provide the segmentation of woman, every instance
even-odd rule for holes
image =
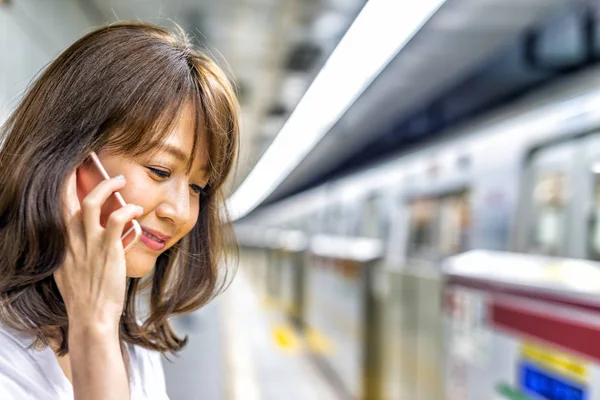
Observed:
[[[183,34],[142,23],[120,23],[95,30],[72,45],[42,72],[2,129],[0,192],[0,399],[166,399],[159,353],[176,352],[186,343],[169,327],[168,316],[193,311],[208,302],[223,287],[217,266],[222,263],[224,233],[222,184],[231,170],[238,148],[238,110],[234,92],[224,73],[213,62],[193,49]],[[125,254],[120,235],[133,218],[138,221],[144,232],[139,242]],[[90,152],[94,151],[112,178],[97,184],[90,181]],[[117,190],[129,204],[106,215],[104,204]],[[135,301],[146,287],[150,293],[148,315],[139,315]]]

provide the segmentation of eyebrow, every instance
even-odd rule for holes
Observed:
[[[168,144],[162,144],[161,147],[163,149],[181,162],[186,163],[190,160],[187,154],[181,149],[172,145]],[[200,173],[201,172],[206,172],[208,169],[206,163],[199,168]]]

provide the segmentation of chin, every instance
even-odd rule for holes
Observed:
[[[126,256],[126,273],[127,277],[134,278],[138,278],[143,277],[149,274],[153,269],[155,265],[157,258],[154,256],[134,247]]]

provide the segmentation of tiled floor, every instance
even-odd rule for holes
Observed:
[[[188,344],[179,355],[170,362],[163,359],[168,394],[171,400],[195,399],[212,400],[226,399],[225,395],[225,362],[221,350],[223,345],[222,334],[222,327],[219,322],[219,315],[221,307],[218,301],[213,303],[191,315],[177,319],[174,323],[175,328],[178,333],[189,335]]]
[[[213,400],[288,400],[337,399],[334,392],[307,357],[302,348],[302,343],[286,321],[282,320],[280,314],[269,310],[257,296],[244,274],[241,267],[230,288],[210,305],[189,316],[175,320],[176,331],[190,335],[188,345],[172,364],[164,362],[168,393],[172,400],[191,400],[196,399]]]

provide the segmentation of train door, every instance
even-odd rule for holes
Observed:
[[[439,271],[439,261],[448,256],[462,252],[469,248],[469,236],[471,229],[471,191],[464,186],[457,185],[448,190],[412,198],[407,203],[409,225],[408,234],[407,259],[406,267],[392,272],[389,277],[390,295],[385,306],[384,333],[386,352],[382,357],[384,361],[386,398],[409,398],[433,400],[442,398],[443,377],[442,369],[438,366],[443,365],[442,350],[442,281]]]
[[[529,159],[526,174],[526,183],[524,192],[525,206],[522,220],[522,232],[520,249],[525,252],[555,256],[565,256],[572,252],[568,248],[574,244],[569,234],[572,211],[569,200],[574,190],[575,174],[574,162],[577,152],[576,143],[569,142],[540,149],[531,155]]]

